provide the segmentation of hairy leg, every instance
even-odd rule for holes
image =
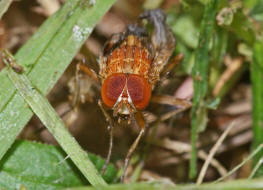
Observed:
[[[188,100],[176,98],[174,96],[162,95],[156,95],[151,98],[151,102],[155,103],[168,105],[177,107],[177,109],[175,110],[173,110],[160,116],[160,120],[162,121],[166,120],[179,113],[191,107],[192,105],[192,103]]]
[[[109,129],[110,135],[109,148],[106,160],[102,168],[101,172],[102,174],[105,173],[107,167],[109,163],[111,157],[113,145],[113,131],[114,123],[111,117],[106,110],[103,105],[102,101],[100,100],[99,99],[98,104],[104,115],[107,121],[108,123],[109,121],[108,131]]]

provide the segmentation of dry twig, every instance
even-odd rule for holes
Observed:
[[[223,141],[226,137],[229,132],[235,125],[235,121],[231,122],[231,123],[220,137],[216,143],[212,148],[210,151],[208,156],[207,159],[206,159],[204,164],[198,177],[196,184],[199,185],[201,184],[203,180],[208,167],[211,162],[212,159],[219,147],[222,143]]]

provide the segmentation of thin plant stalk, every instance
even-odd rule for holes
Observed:
[[[195,63],[193,69],[192,76],[194,80],[194,89],[193,104],[191,114],[192,119],[191,122],[191,147],[192,147],[190,163],[190,170],[189,175],[190,179],[194,179],[197,174],[197,155],[196,144],[198,136],[198,130],[201,124],[206,125],[204,121],[206,117],[206,109],[204,105],[204,98],[206,97],[208,86],[209,54],[208,56],[209,50],[209,45],[211,40],[212,34],[214,27],[214,22],[216,13],[216,9],[219,2],[218,0],[211,0],[205,5],[205,9],[201,25],[200,34],[198,45],[195,54]]]
[[[252,149],[255,150],[262,142],[263,144],[263,84],[263,77],[262,79],[263,73],[263,58],[262,54],[263,50],[263,43],[259,41],[257,41],[254,46],[253,55],[253,60],[250,67],[252,86],[252,95],[253,100],[252,102],[253,110],[252,114],[253,122],[253,136]],[[263,156],[263,151],[262,151],[254,157],[253,164],[255,166]],[[256,176],[262,176],[263,174],[263,167],[261,166],[257,171],[255,175]]]

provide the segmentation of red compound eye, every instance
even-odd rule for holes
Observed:
[[[128,75],[127,85],[128,91],[134,105],[138,110],[142,110],[143,109],[148,105],[151,95],[151,88],[147,80],[142,77],[138,75],[137,75],[132,74]]]
[[[124,86],[125,86],[126,78],[125,74],[124,74],[117,73],[110,76],[104,80],[101,91],[102,100],[105,105],[111,108],[113,107],[117,100],[123,90]]]

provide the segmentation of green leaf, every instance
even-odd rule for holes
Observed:
[[[211,100],[207,101],[206,106],[207,109],[211,109],[216,110],[220,102],[220,98],[216,97],[218,98],[215,98]]]
[[[263,2],[259,0],[258,2],[257,0],[253,7],[250,13],[251,16],[258,21],[261,21],[262,23],[263,19]]]
[[[198,40],[198,36],[199,32],[197,27],[195,25],[193,19],[189,16],[182,16],[175,20],[175,22],[172,26],[172,31],[173,29],[174,34],[180,38],[180,40],[183,40],[188,47],[192,48],[196,48],[197,46]]]
[[[255,34],[252,22],[248,19],[248,18],[241,10],[237,10],[234,15],[234,18],[232,24],[228,27],[226,27],[228,30],[234,32],[235,35],[239,38],[240,38],[250,45],[251,45],[254,43],[255,39]]]
[[[39,29],[34,35],[18,52],[15,56],[19,64],[21,64],[24,68],[25,73],[36,88],[42,93],[46,95],[51,89],[62,74],[89,35],[92,29],[114,2],[114,0],[97,0],[93,6],[87,6],[83,0],[68,0],[61,9],[49,18]],[[12,144],[19,133],[32,116],[34,114],[19,94],[8,77],[6,68],[0,72],[1,89],[0,87],[0,160]]]
[[[62,188],[87,185],[86,181],[84,177],[77,169],[70,159],[66,155],[61,148],[54,146],[33,142],[26,141],[16,141],[12,147],[4,157],[0,164],[0,187],[9,190],[19,189],[23,184],[26,189],[39,190],[44,190],[60,189]],[[114,167],[110,165],[108,168],[107,172],[104,176],[104,179],[110,182],[115,178],[116,174]],[[104,162],[102,159],[95,155],[89,154],[97,168],[101,168]]]

